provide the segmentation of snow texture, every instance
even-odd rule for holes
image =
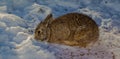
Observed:
[[[0,0],[0,59],[120,59],[120,17],[120,0]],[[76,12],[86,14],[94,19],[99,26],[100,32],[100,37],[99,39],[92,47],[88,48],[83,48],[66,46],[64,45],[52,44],[44,42],[39,42],[34,39],[34,30],[39,22],[43,20],[48,14],[52,13],[54,18],[56,18],[67,13],[71,13],[69,12]]]

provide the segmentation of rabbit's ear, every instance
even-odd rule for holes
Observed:
[[[50,13],[45,19],[43,22],[46,24],[50,24],[53,20],[52,14]]]

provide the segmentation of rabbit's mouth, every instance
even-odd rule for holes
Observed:
[[[47,39],[45,38],[43,39],[35,39],[38,41],[47,41]]]
[[[34,38],[38,41],[46,41],[48,39],[46,38],[42,38],[42,39],[38,37],[36,37]]]
[[[43,39],[40,40],[42,41],[47,41],[47,38],[43,38]]]

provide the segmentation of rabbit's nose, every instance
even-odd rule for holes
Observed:
[[[36,35],[35,37],[34,35],[34,39],[37,39]]]
[[[38,40],[38,38],[36,34],[34,37],[35,40]]]

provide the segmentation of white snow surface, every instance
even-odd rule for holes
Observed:
[[[120,17],[120,0],[0,0],[0,59],[120,59]],[[100,37],[98,41],[93,45],[89,48],[83,48],[66,46],[64,45],[52,44],[44,42],[39,42],[34,39],[34,30],[39,22],[43,20],[48,14],[52,13],[54,18],[58,17],[62,15],[71,12],[76,12],[86,14],[94,19],[99,26],[100,32]]]

